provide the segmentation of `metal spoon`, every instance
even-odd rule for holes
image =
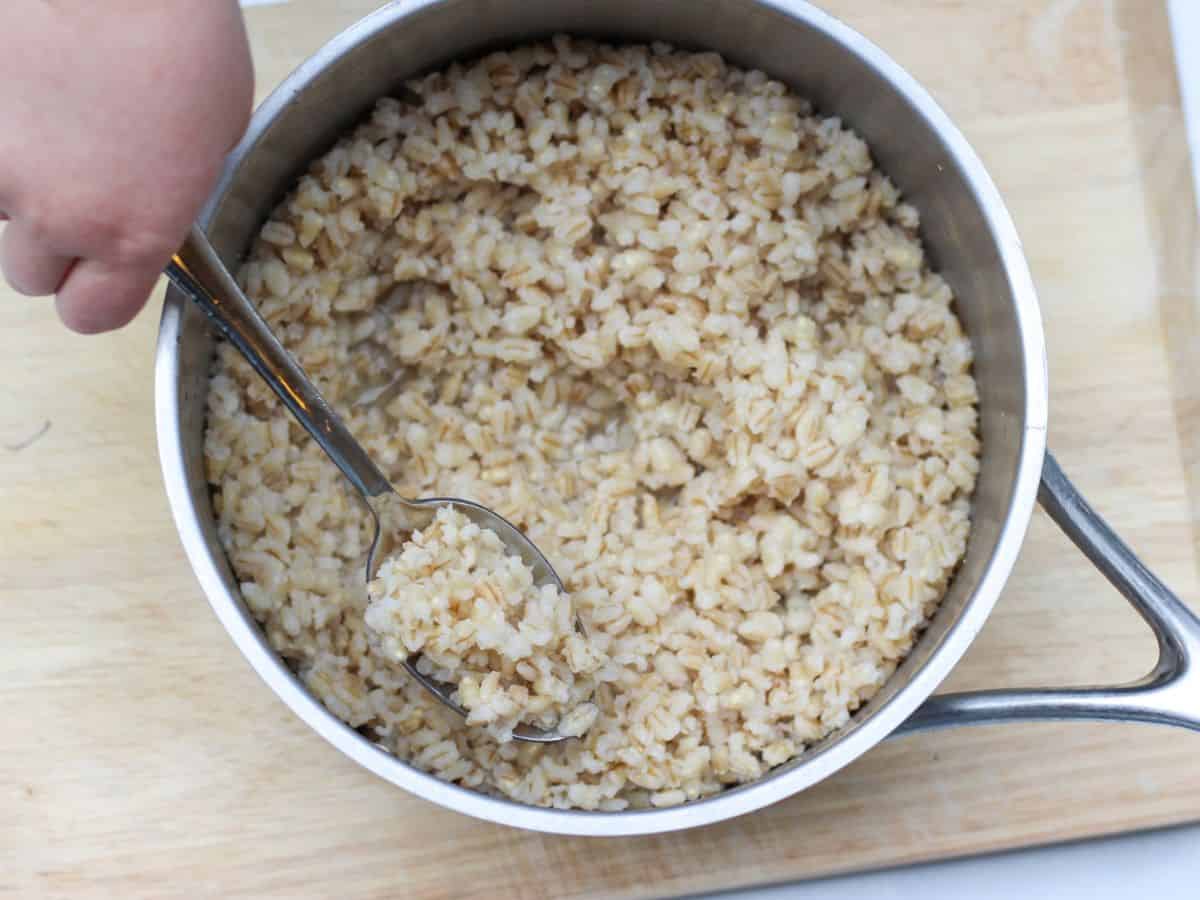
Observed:
[[[288,353],[233,278],[202,231],[194,224],[183,244],[164,271],[173,284],[198,305],[216,327],[246,359],[357,490],[375,518],[375,530],[366,566],[366,582],[370,581],[401,535],[428,526],[440,506],[452,505],[481,527],[489,528],[499,536],[509,553],[519,555],[532,570],[537,585],[552,584],[565,595],[561,580],[541,551],[518,529],[496,513],[476,503],[459,498],[432,498],[413,501],[401,497],[323,398],[296,361]],[[417,670],[418,653],[402,661],[409,673],[443,703],[465,717],[466,711],[450,697],[455,687],[432,679]],[[531,742],[548,743],[565,739],[561,734],[522,723],[512,732],[515,739]],[[576,629],[582,632],[582,624],[576,617]]]

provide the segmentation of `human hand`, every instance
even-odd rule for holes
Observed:
[[[137,314],[214,184],[224,157],[244,132],[253,99],[253,71],[240,10],[236,0],[107,0],[97,3],[50,3],[39,0],[0,1],[0,57],[4,62],[0,94],[0,213],[8,221],[0,238],[0,268],[16,291],[32,296],[56,294],[59,317],[73,330],[92,334],[121,327]]]

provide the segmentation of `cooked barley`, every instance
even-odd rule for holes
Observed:
[[[552,558],[598,650],[596,720],[580,739],[549,747],[497,742],[484,727],[466,727],[370,645],[361,572],[371,520],[346,485],[235,352],[220,348],[210,391],[206,455],[222,540],[265,635],[330,710],[416,766],[461,784],[540,805],[610,810],[682,803],[758,777],[846,722],[886,681],[934,610],[965,547],[979,447],[971,351],[945,281],[929,269],[916,231],[917,213],[873,165],[865,142],[767,76],[662,45],[617,48],[560,38],[414,79],[408,101],[383,99],[369,120],[317,161],[267,223],[240,277],[264,315],[404,494],[469,496],[508,517]]]

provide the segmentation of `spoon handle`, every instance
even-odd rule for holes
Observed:
[[[390,483],[315,387],[301,367],[282,345],[223,264],[203,232],[194,224],[180,249],[165,269],[166,277],[200,308],[275,392],[295,417],[360,493],[367,499],[392,491]]]

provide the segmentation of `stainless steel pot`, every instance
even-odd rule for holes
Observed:
[[[1200,656],[1200,620],[1147,570],[1080,498],[1046,450],[1047,386],[1044,339],[1034,287],[1012,222],[990,178],[964,138],[924,90],[879,48],[802,0],[418,0],[390,4],[343,33],[300,67],[259,108],[202,218],[216,247],[228,261],[237,260],[270,210],[305,166],[404,78],[465,55],[562,32],[626,41],[666,40],[687,47],[715,49],[739,65],[763,69],[814,100],[821,112],[840,115],[868,141],[881,165],[922,212],[924,239],[933,263],[953,285],[976,352],[976,374],[981,390],[982,464],[967,555],[938,612],[913,651],[880,693],[842,729],[754,783],[675,808],[614,813],[545,810],[498,799],[441,782],[380,750],[325,710],[272,651],[245,606],[218,539],[202,459],[205,400],[213,341],[203,317],[174,291],[167,296],[156,362],[156,409],[161,458],[169,498],[186,553],[216,613],[257,672],[300,717],[352,759],[394,784],[456,811],[518,827],[569,834],[612,835],[660,832],[712,823],[768,805],[826,778],[889,736],[930,728],[1024,719],[1086,718],[1149,721],[1200,729],[1200,676],[1191,667]],[[1158,636],[1160,660],[1146,677],[1129,685],[1069,690],[1026,690],[930,696],[979,632],[1008,576],[1031,517],[1035,498],[1140,613]]]

